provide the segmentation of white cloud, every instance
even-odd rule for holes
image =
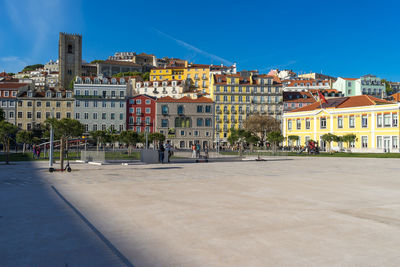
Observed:
[[[221,62],[225,64],[231,65],[234,63],[230,61],[218,56],[203,50],[192,45],[188,43],[173,37],[169,35],[154,28],[153,27],[154,31],[155,31],[161,35],[168,38],[168,39],[172,40],[178,44],[179,45],[189,50],[207,57],[212,59],[218,62]]]

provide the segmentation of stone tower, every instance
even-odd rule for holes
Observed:
[[[76,76],[80,76],[82,73],[82,36],[78,34],[69,34],[60,32],[59,37],[59,82],[60,86],[64,88],[68,88],[70,83]]]

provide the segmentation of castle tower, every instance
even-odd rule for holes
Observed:
[[[82,73],[82,36],[78,34],[74,34],[60,33],[59,36],[59,84],[64,88],[68,88],[71,82],[76,76],[80,76]]]

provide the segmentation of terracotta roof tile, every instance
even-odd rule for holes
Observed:
[[[323,108],[323,109],[330,108],[349,108],[354,107],[367,106],[387,104],[391,104],[395,103],[386,100],[367,95],[359,95],[361,96],[344,97],[340,97],[327,99],[327,103],[322,103],[322,104],[318,101],[310,105],[290,111],[291,112],[299,112],[317,110]]]

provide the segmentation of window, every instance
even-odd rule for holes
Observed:
[[[398,125],[398,115],[397,113],[393,113],[392,116],[392,125],[393,127],[397,127]]]
[[[198,127],[202,127],[204,124],[204,120],[201,118],[197,118],[197,125]]]
[[[162,119],[161,122],[161,127],[166,128],[168,127],[168,119]]]
[[[162,113],[163,115],[167,115],[169,112],[168,106],[167,105],[163,105],[162,108]]]
[[[179,115],[183,115],[184,113],[184,106],[181,105],[177,107],[178,116]]]
[[[77,100],[75,102],[75,107],[80,107],[80,102],[81,101]]]
[[[301,129],[301,121],[302,120],[298,119],[296,121],[296,129],[299,130]]]
[[[98,101],[96,100],[94,101],[93,102],[93,107],[98,107]]]
[[[339,128],[343,128],[343,117],[342,116],[338,116],[337,123],[337,127]]]
[[[136,104],[141,104],[141,100],[139,99],[137,99],[136,102]]]
[[[203,113],[203,106],[199,105],[197,107],[197,113]]]
[[[31,107],[32,106],[32,102],[30,101],[28,101],[27,104],[28,107]],[[3,102],[3,106],[6,106],[4,104]]]
[[[31,112],[27,112],[27,118],[32,118],[32,113]]]
[[[23,114],[22,116],[23,113],[22,112],[18,112],[18,118],[22,118]]]
[[[322,129],[326,129],[326,126],[327,122],[325,117],[321,117],[320,120],[320,128]]]
[[[85,120],[89,119],[89,115],[86,111],[84,114],[84,119],[87,119]]]
[[[136,114],[139,115],[141,114],[141,108],[136,108]]]
[[[125,119],[124,118],[124,114],[122,113],[120,113],[119,118],[121,120]]]
[[[106,113],[102,113],[102,119],[105,120],[106,118]]]
[[[91,127],[93,127],[93,131],[97,131],[97,124],[95,124]]]
[[[121,101],[120,104],[120,108],[123,108],[124,106],[124,102]]]
[[[377,117],[377,127],[382,127],[382,121],[383,123],[382,118],[383,120],[382,114],[378,114]]]
[[[89,107],[89,102],[90,101],[86,100],[84,102],[84,107]],[[57,106],[59,103],[61,102],[57,102]]]
[[[123,98],[124,96],[124,91],[120,91],[120,97]]]
[[[194,136],[199,136],[199,131],[195,130],[194,132]]]
[[[71,107],[72,105],[70,101],[67,102],[67,107]]]
[[[384,114],[384,118],[383,116],[384,122],[384,127],[390,127],[391,125],[391,118],[390,114]]]
[[[205,126],[207,127],[211,127],[212,126],[212,122],[211,118],[206,118],[205,121]]]
[[[368,116],[366,115],[362,115],[362,126],[363,128],[367,128],[368,126]]]
[[[148,98],[146,101],[145,99],[145,104],[147,105],[151,104],[151,102]]]
[[[111,113],[110,116],[111,120],[115,120],[115,113]]]
[[[37,107],[41,107],[41,101],[38,101],[37,103]]]
[[[136,124],[139,125],[141,124],[141,118],[140,117],[136,117]]]
[[[382,136],[377,136],[377,148],[382,148]]]
[[[362,136],[361,138],[361,142],[362,148],[368,148],[368,137],[366,136]]]
[[[75,113],[75,119],[79,120],[80,118],[80,113]]]
[[[111,108],[115,108],[115,101],[111,101]]]
[[[185,131],[182,130],[180,133],[181,136],[185,136]]]
[[[350,115],[349,118],[349,128],[354,128],[355,126],[355,116],[354,115]]]
[[[396,136],[392,136],[392,147],[393,149],[397,149],[398,147],[398,137]]]
[[[40,119],[41,117],[41,112],[37,112],[36,114],[36,118]]]
[[[205,112],[207,113],[211,113],[211,107],[212,106],[208,105],[206,106],[205,107]]]
[[[105,108],[107,107],[107,105],[106,101],[102,101],[102,107]]]
[[[59,119],[61,118],[61,113],[60,112],[56,112],[56,118]]]
[[[151,112],[151,108],[145,108],[145,112],[146,114],[150,114]]]
[[[292,130],[292,122],[289,118],[288,123],[288,130]]]
[[[137,127],[136,128],[136,132],[140,133],[141,131],[141,127],[139,126]]]
[[[145,120],[146,125],[149,125],[151,121],[150,117],[146,117]]]
[[[69,112],[66,113],[66,118],[71,118],[71,113]],[[46,115],[47,117],[47,112]]]

